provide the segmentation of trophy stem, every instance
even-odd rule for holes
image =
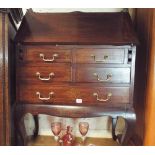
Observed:
[[[54,136],[54,140],[57,141],[58,141],[59,136],[58,138],[58,136]]]

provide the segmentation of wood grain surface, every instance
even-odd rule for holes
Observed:
[[[137,44],[138,41],[132,26],[132,22],[129,14],[125,12],[113,13],[81,13],[77,12],[73,13],[35,13],[28,11],[25,16],[22,22],[22,26],[20,28],[16,38],[16,42],[27,43],[34,43],[41,42],[39,43],[64,44],[96,44],[105,45],[109,44],[116,45]]]

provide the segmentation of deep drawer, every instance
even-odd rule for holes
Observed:
[[[127,87],[104,87],[76,86],[64,85],[60,86],[40,85],[25,85],[20,86],[19,96],[16,98],[19,98],[19,102],[33,103],[48,104],[66,104],[91,105],[107,105],[111,106],[112,105],[116,106],[119,105],[123,105],[129,103],[129,88]]]
[[[76,57],[75,59],[76,63],[110,63],[115,64],[115,63],[117,64],[124,63],[125,55],[125,50],[123,49],[98,49],[88,48],[84,48],[82,49],[76,49]]]
[[[60,63],[62,64],[55,64],[55,63],[51,65],[50,64],[50,68],[49,66],[43,67],[38,66],[32,67],[28,65],[20,67],[18,71],[19,72],[18,77],[17,77],[19,81],[26,82],[30,84],[36,83],[34,84],[40,84],[49,83],[49,84],[57,81],[62,82],[68,82],[72,81],[72,77],[71,72],[72,69],[70,64],[66,64]]]
[[[111,83],[130,83],[130,68],[111,68],[95,67],[88,67],[90,66],[85,67],[77,66],[76,75],[76,81],[79,82],[94,82]]]

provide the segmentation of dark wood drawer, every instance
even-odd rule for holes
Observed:
[[[84,48],[82,49],[76,49],[76,57],[75,59],[76,63],[110,63],[115,64],[115,63],[117,64],[124,63],[125,55],[125,49],[99,49],[87,48],[89,49]]]
[[[92,67],[86,66],[88,67],[83,67],[80,65],[81,66],[77,66],[76,74],[75,78],[76,76],[76,81],[79,82],[94,82],[111,83],[130,83],[130,68],[110,68],[96,67]]]
[[[27,46],[29,47],[25,47],[25,49],[18,52],[19,54],[19,62],[25,62],[30,63],[35,65],[36,63],[43,64],[47,63],[51,64],[55,62],[61,63],[62,62],[71,62],[71,50],[69,49],[63,49],[50,46]]]
[[[18,80],[19,80],[23,82],[27,82],[32,84],[34,83],[38,84],[47,83],[52,83],[57,81],[62,82],[68,82],[72,81],[71,68],[71,64],[65,64],[63,63],[59,64],[53,63],[52,65],[45,67],[34,66],[32,67],[28,65],[21,67],[20,66],[18,73],[19,71]]]
[[[20,102],[32,103],[57,104],[72,104],[85,105],[83,104],[94,105],[96,104],[101,105],[105,105],[105,104],[110,106],[113,105],[122,105],[129,103],[129,88],[127,87],[101,87],[81,86],[76,86],[64,85],[60,86],[40,85],[21,85],[20,88],[19,95],[18,97]]]

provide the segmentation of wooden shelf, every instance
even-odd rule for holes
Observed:
[[[119,146],[119,144],[117,142],[110,138],[95,138],[87,137],[85,141],[85,144],[83,145],[87,146],[89,145],[102,146]],[[34,140],[29,142],[28,145],[29,146],[57,146],[59,145],[55,142],[53,137],[51,136],[39,136]],[[80,142],[82,146],[81,139],[82,138],[77,137],[75,140],[75,145],[78,145]]]

